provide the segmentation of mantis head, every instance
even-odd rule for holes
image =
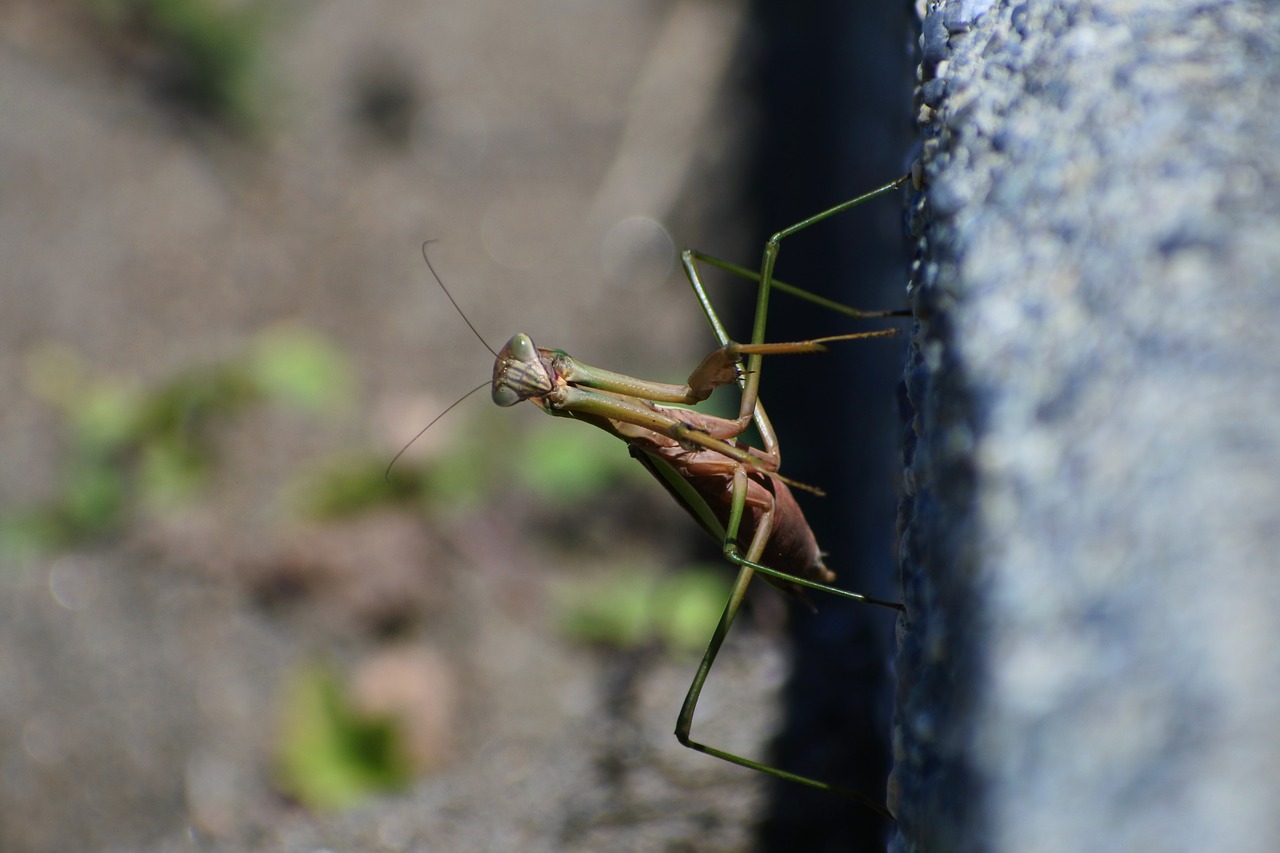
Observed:
[[[509,407],[530,398],[543,396],[551,392],[553,384],[550,374],[540,355],[539,351],[529,336],[519,332],[509,340],[498,353],[495,363],[492,384],[492,399],[498,406]]]

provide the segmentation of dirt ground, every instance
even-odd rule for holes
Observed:
[[[324,414],[266,403],[219,421],[211,437],[216,463],[196,496],[170,506],[133,506],[120,526],[70,545],[0,554],[0,848],[7,850],[732,850],[745,848],[764,790],[757,776],[680,749],[669,732],[695,662],[645,647],[610,655],[566,636],[555,618],[553,587],[619,565],[662,568],[685,560],[684,519],[640,480],[628,480],[568,518],[509,473],[482,500],[428,514],[392,507],[321,524],[298,515],[298,472],[352,449],[387,461],[429,418],[488,375],[491,362],[428,275],[419,246],[432,238],[431,261],[492,346],[520,328],[602,365],[675,380],[710,341],[671,258],[671,246],[692,245],[746,259],[725,193],[740,161],[731,72],[744,15],[740,2],[586,3],[564,0],[278,4],[265,30],[257,125],[239,133],[156,92],[166,73],[146,35],[112,29],[78,3],[11,0],[0,5],[0,232],[4,261],[0,323],[0,502],[7,513],[57,498],[68,455],[67,422],[38,390],[42,353],[70,353],[86,372],[142,388],[245,352],[263,329],[300,328],[320,333],[350,362],[349,399]],[[281,791],[273,770],[289,680],[321,661],[375,707],[398,707],[409,722],[420,772],[408,788],[333,814],[305,809]],[[698,726],[706,741],[759,756],[777,713],[768,699],[786,675],[785,647],[769,631],[736,632],[707,692]],[[477,396],[432,430],[405,461],[446,458],[486,422],[512,423],[504,437],[541,424],[533,410],[499,412]]]

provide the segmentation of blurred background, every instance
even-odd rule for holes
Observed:
[[[732,574],[617,442],[523,407],[499,412],[483,392],[461,403],[384,469],[420,428],[490,374],[493,361],[430,277],[420,246],[492,348],[519,330],[599,366],[679,382],[714,343],[674,261],[684,245],[754,266],[765,233],[892,179],[903,170],[908,99],[905,7],[692,0],[599,4],[570,0],[299,2],[208,0],[6,0],[0,3],[0,396],[0,850],[212,849],[636,850],[845,849],[885,832],[873,813],[822,793],[785,785],[680,748],[670,730]],[[816,617],[764,589],[717,662],[694,728],[704,742],[880,793],[887,770],[889,616],[824,600]],[[829,358],[771,366],[763,384],[792,475],[833,494],[805,506],[844,586],[893,598],[894,396],[901,342],[852,344]],[[857,305],[901,306],[900,205],[884,200],[785,243],[779,275]],[[850,324],[779,302],[770,319],[773,340],[842,332]],[[724,284],[725,305],[751,288]]]

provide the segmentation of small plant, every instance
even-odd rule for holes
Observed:
[[[256,74],[267,19],[265,3],[229,3],[212,0],[85,0],[113,35],[111,47],[156,93],[199,114],[246,130],[256,123],[259,107]]]
[[[60,546],[120,529],[135,506],[166,507],[198,495],[217,462],[215,437],[218,425],[263,402],[280,401],[318,412],[341,405],[351,393],[350,370],[343,355],[322,337],[301,327],[279,326],[261,332],[245,355],[220,364],[188,369],[149,389],[127,379],[93,373],[74,349],[54,342],[36,348],[27,358],[27,382],[33,393],[58,409],[66,444],[65,461],[57,496],[47,504],[0,517],[0,543],[9,554]]]
[[[707,634],[720,614],[729,585],[725,573],[708,567],[689,568],[664,577],[648,566],[622,569],[587,580],[576,579],[559,585],[556,596],[558,626],[565,635],[580,642],[624,650],[656,644],[682,654],[697,653],[705,644]]]
[[[359,712],[331,668],[314,664],[297,672],[287,683],[283,695],[279,741],[276,755],[275,778],[279,789],[311,809],[331,811],[348,807],[375,793],[404,789],[413,778],[413,764],[401,733],[392,718]]]

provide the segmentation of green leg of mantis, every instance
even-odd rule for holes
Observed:
[[[684,701],[674,732],[682,745],[738,765],[823,790],[844,795],[889,818],[894,816],[879,802],[856,791],[789,772],[699,743],[690,737],[697,702],[711,668],[735,618],[754,574],[758,571],[793,583],[853,599],[901,610],[901,604],[877,600],[774,570],[759,563],[772,530],[770,518],[760,522],[745,556],[739,554],[737,538],[746,504],[747,472],[740,468],[734,479],[731,508],[724,543],[724,556],[740,568],[732,592]],[[716,313],[697,272],[698,260],[759,284],[751,342],[754,348],[764,342],[770,288],[775,288],[839,312],[859,318],[899,316],[901,312],[863,312],[774,280],[772,275],[782,239],[866,201],[897,189],[911,179],[909,174],[868,193],[817,214],[774,234],[766,244],[759,273],[687,250],[681,258],[691,286],[721,346],[727,345],[731,339]],[[755,422],[767,454],[778,459],[777,438],[758,398],[762,357],[761,351],[749,352],[743,378],[738,381],[742,390],[739,417],[744,426],[748,418]]]
[[[726,543],[725,556],[740,567],[726,607],[717,625],[682,706],[675,733],[679,742],[684,746],[734,764],[790,781],[847,797],[892,820],[893,816],[883,804],[857,791],[786,771],[694,741],[690,736],[692,722],[698,698],[715,659],[727,635],[755,572],[760,571],[811,587],[824,589],[858,599],[902,610],[899,604],[878,601],[767,569],[756,562],[767,543],[771,530],[769,524],[761,524],[749,548],[748,558],[739,557],[735,543]],[[731,515],[729,527],[735,530],[740,524],[743,505],[734,507],[737,516]],[[746,474],[741,469],[735,479],[740,481],[744,494]]]

